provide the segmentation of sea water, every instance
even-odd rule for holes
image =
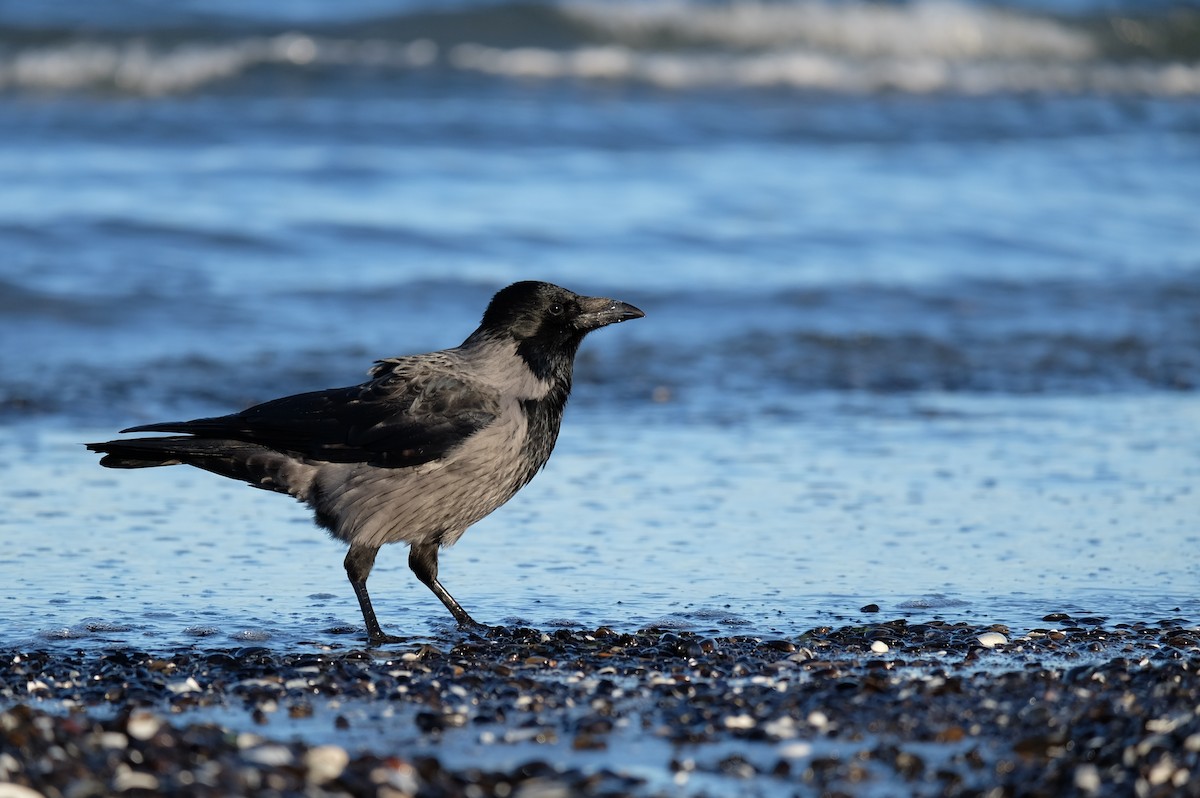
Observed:
[[[868,603],[889,617],[964,619],[1032,628],[1051,610],[1123,620],[1200,615],[1200,215],[1200,13],[1194,4],[912,2],[435,4],[361,1],[252,9],[230,3],[30,3],[0,8],[0,641],[17,646],[359,646],[361,617],[340,563],[344,552],[292,501],[186,468],[104,471],[81,445],[139,423],[221,414],[281,395],[360,382],[373,359],[457,345],[472,329],[492,292],[515,279],[542,279],[636,303],[647,318],[596,333],[583,344],[560,444],[543,475],[441,557],[443,582],[480,622],[540,627],[659,627],[778,636],[862,619]],[[403,548],[383,549],[369,585],[385,630],[412,635],[453,635],[449,614],[408,572]]]

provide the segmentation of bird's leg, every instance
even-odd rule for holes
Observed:
[[[418,579],[432,591],[452,614],[461,628],[477,630],[486,628],[474,620],[442,585],[437,577],[438,569],[438,552],[439,544],[435,543],[414,543],[410,545],[409,566]]]
[[[370,645],[401,642],[401,639],[383,633],[376,617],[366,586],[366,582],[378,552],[379,548],[351,545],[344,561],[346,572],[354,590],[362,611]]]

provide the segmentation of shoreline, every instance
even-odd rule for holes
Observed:
[[[1000,795],[1200,795],[1200,629],[1182,619],[1104,626],[1101,619],[1060,616],[1046,628],[1016,635],[1005,629],[961,623],[895,621],[813,630],[797,638],[712,637],[663,629],[637,632],[509,629],[432,644],[418,641],[378,649],[282,654],[257,647],[151,653],[119,648],[92,652],[8,651],[0,654],[0,779],[47,797],[132,793],[362,795],[690,795],[735,791],[755,795],[827,794]]]

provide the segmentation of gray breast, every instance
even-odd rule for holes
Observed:
[[[337,537],[349,543],[374,547],[393,542],[437,542],[449,546],[470,526],[510,499],[545,463],[549,450],[536,452],[538,462],[531,461],[528,440],[530,429],[525,412],[504,412],[499,420],[475,434],[445,458],[411,468],[388,469],[362,464],[327,464],[320,468],[311,502],[320,520]]]

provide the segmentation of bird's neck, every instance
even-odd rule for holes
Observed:
[[[555,342],[555,345],[548,345],[534,337],[517,343],[517,353],[535,376],[541,381],[549,383],[562,390],[564,396],[569,393],[572,384],[573,362],[581,340],[571,339]]]
[[[572,385],[574,355],[578,346],[578,341],[565,347],[528,346],[518,343],[517,352],[529,369],[548,390],[540,397],[521,400],[521,407],[527,422],[527,470],[523,477],[523,484],[528,482],[546,464],[557,441],[565,408]]]
[[[527,431],[525,450],[526,459],[524,472],[520,479],[520,484],[524,486],[539,471],[545,466],[555,445],[560,429],[567,397],[567,391],[552,390],[548,395],[540,399],[528,399],[521,401],[520,405],[526,421]]]
[[[534,338],[521,341],[480,328],[461,347],[473,353],[487,353],[490,361],[497,348],[519,358],[528,371],[514,379],[509,368],[507,393],[516,397],[526,421],[527,435],[523,449],[524,465],[516,481],[514,491],[529,481],[546,464],[557,440],[565,407],[572,385],[574,357],[581,339],[550,341]],[[495,374],[490,376],[496,385],[501,384],[501,375]]]
[[[557,341],[553,346],[539,339],[514,340],[512,337],[479,328],[457,349],[468,357],[488,365],[487,381],[504,392],[522,399],[531,398],[564,404],[572,386],[574,356],[579,347],[580,340]],[[507,363],[515,355],[528,370],[514,369]]]

